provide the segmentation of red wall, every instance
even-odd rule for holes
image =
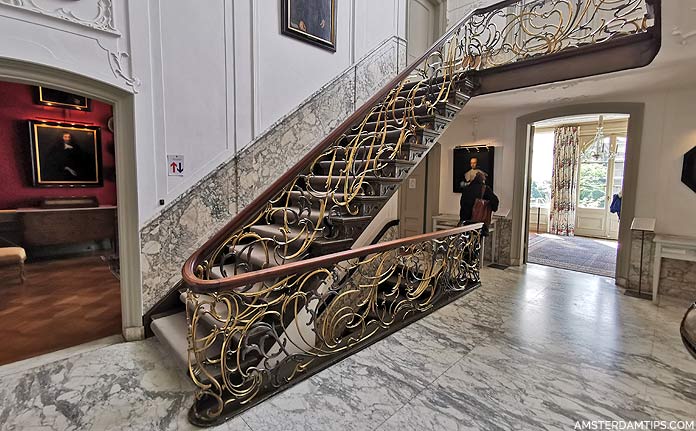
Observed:
[[[42,198],[53,197],[96,196],[101,205],[116,205],[115,168],[113,134],[107,129],[107,121],[112,115],[112,106],[95,100],[91,100],[91,112],[86,112],[43,106],[34,104],[33,87],[28,85],[4,82],[0,82],[0,209],[9,209],[36,206]],[[26,122],[31,119],[39,119],[69,122],[84,123],[101,127],[101,135],[104,183],[103,187],[73,188],[36,188],[32,186],[32,164],[29,139],[29,128]]]

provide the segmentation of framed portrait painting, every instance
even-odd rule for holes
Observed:
[[[336,51],[336,0],[281,0],[281,33],[299,39],[334,52]]]
[[[59,108],[87,111],[91,111],[91,106],[90,99],[84,96],[69,93],[54,89],[39,86],[35,88],[35,103],[37,104]]]
[[[494,188],[494,152],[495,148],[491,146],[465,146],[454,148],[453,167],[453,193],[461,193],[464,187],[470,183],[479,172],[483,174],[485,179],[485,184],[492,189]]]
[[[33,178],[34,187],[99,187],[103,185],[100,127],[29,120]]]

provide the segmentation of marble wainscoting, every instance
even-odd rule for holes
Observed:
[[[316,145],[355,110],[356,105],[367,99],[397,74],[400,65],[405,65],[405,49],[401,39],[393,38],[386,41],[309,98],[295,110],[280,120],[228,162],[224,163],[170,204],[141,228],[141,256],[144,311],[149,309],[179,281],[181,268],[186,259],[205,241]]]
[[[512,220],[504,217],[493,216],[496,224],[496,243],[497,263],[504,265],[511,265],[511,254]],[[493,236],[489,235],[485,240],[485,262],[487,263],[491,262],[492,244]]]
[[[661,297],[692,300],[696,299],[696,263],[681,260],[663,259],[660,272],[659,291]],[[643,268],[642,291],[652,292],[653,269],[655,248],[654,239],[654,233],[646,232],[643,254]],[[627,287],[637,291],[639,282],[641,232],[632,232],[632,244],[630,254],[629,283]]]

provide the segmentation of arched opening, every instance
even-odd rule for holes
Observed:
[[[93,115],[69,113],[69,106],[48,106],[41,116],[32,111],[15,120],[17,127],[32,123],[32,131],[16,134],[22,140],[29,140],[27,147],[37,151],[36,157],[20,157],[23,163],[29,163],[22,170],[32,172],[33,183],[28,186],[38,185],[37,166],[42,160],[46,163],[47,155],[38,154],[40,148],[38,141],[42,139],[50,141],[55,133],[70,141],[60,148],[79,149],[81,154],[90,153],[79,159],[87,173],[79,172],[69,163],[62,170],[74,172],[75,178],[50,178],[52,174],[44,170],[42,181],[56,180],[54,187],[40,189],[46,192],[32,190],[32,198],[45,194],[49,204],[61,205],[60,197],[63,190],[66,197],[98,197],[96,201],[106,205],[88,205],[85,200],[75,199],[61,202],[67,206],[82,204],[80,217],[73,217],[75,208],[26,208],[18,212],[16,208],[8,210],[20,214],[31,214],[32,223],[44,224],[49,233],[60,232],[63,227],[58,220],[53,227],[50,220],[66,219],[81,235],[80,220],[88,213],[87,220],[100,219],[99,223],[108,223],[109,214],[115,215],[117,221],[112,223],[116,231],[100,242],[86,235],[79,239],[95,240],[97,249],[106,257],[104,265],[111,264],[111,269],[118,273],[121,291],[116,294],[120,301],[120,333],[128,340],[142,338],[142,308],[140,278],[137,187],[134,124],[134,96],[124,90],[87,78],[45,66],[7,59],[0,59],[0,81],[21,94],[39,87],[56,90],[94,101]],[[59,252],[89,252],[93,248],[79,248],[67,237],[64,246],[59,242],[46,247],[40,239],[31,243],[34,251]],[[60,277],[68,290],[71,282],[80,280],[81,272],[90,270],[74,265]],[[49,301],[36,303],[26,314],[45,317]],[[88,332],[92,329],[84,313],[71,314],[69,319],[82,320],[83,330]],[[104,175],[115,184],[109,190],[103,190]],[[95,306],[101,301],[117,302],[113,296],[95,299]],[[76,345],[88,340],[80,336],[75,336],[72,345]],[[33,206],[37,207],[45,199],[32,199]],[[25,299],[34,293],[27,288],[23,294]],[[69,347],[68,340],[53,350]],[[84,183],[92,180],[94,188],[85,187]],[[104,142],[97,144],[97,138],[101,138],[104,128]],[[70,314],[70,303],[66,301],[66,314]],[[20,219],[21,229],[28,229]],[[22,100],[23,106],[27,107],[27,100]],[[23,176],[23,182],[32,182]],[[39,349],[36,354],[47,352]],[[96,314],[92,319],[100,319]],[[42,276],[35,275],[35,280]]]
[[[622,178],[622,200],[621,219],[629,222],[620,224],[617,234],[618,246],[615,271],[614,273],[617,284],[624,286],[628,277],[630,253],[630,222],[635,214],[636,189],[642,132],[643,116],[643,104],[629,103],[597,103],[562,107],[531,113],[517,119],[516,142],[516,154],[512,216],[513,220],[511,260],[516,265],[526,263],[529,234],[529,223],[531,218],[532,178],[532,160],[535,125],[542,121],[556,118],[578,116],[592,116],[607,113],[628,116],[625,137],[630,144],[626,146],[624,160],[624,174]]]

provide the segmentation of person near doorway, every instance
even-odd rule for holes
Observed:
[[[493,192],[491,188],[485,185],[485,174],[481,171],[479,171],[468,185],[463,189],[460,200],[460,224],[466,224],[471,222],[473,210],[476,199],[483,197],[483,199],[488,201],[493,212],[498,211],[499,199]],[[488,232],[488,227],[484,225],[484,228],[482,233],[485,237]]]

